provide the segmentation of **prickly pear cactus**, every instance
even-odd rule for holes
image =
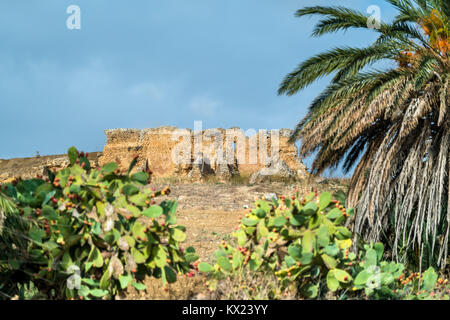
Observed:
[[[289,198],[283,197],[273,201],[257,200],[253,208],[241,219],[241,223],[234,234],[235,241],[229,243],[222,241],[219,249],[215,254],[215,261],[213,265],[202,261],[198,265],[198,270],[207,274],[209,278],[207,282],[211,291],[215,290],[220,280],[235,279],[243,279],[242,275],[252,274],[256,277],[275,275],[279,284],[270,287],[266,299],[283,299],[283,293],[295,291],[300,298],[324,297],[328,292],[340,299],[352,298],[377,299],[448,299],[449,290],[446,286],[448,281],[438,277],[432,267],[421,275],[413,272],[406,276],[403,263],[383,261],[384,245],[380,243],[368,244],[358,240],[358,254],[351,250],[357,245],[352,243],[354,236],[344,225],[348,218],[354,214],[353,209],[345,209],[338,200],[333,200],[330,193],[326,192],[319,195],[315,192],[303,197],[298,194]],[[268,287],[260,288],[251,287],[254,292],[268,291]],[[239,290],[248,290],[245,284]]]
[[[15,201],[16,212],[6,217],[0,241],[1,254],[7,259],[0,258],[0,287],[7,288],[13,293],[20,283],[32,283],[50,298],[85,299],[112,298],[130,285],[139,290],[146,290],[143,281],[145,276],[161,277],[163,286],[176,280],[177,275],[189,272],[192,263],[198,258],[193,249],[181,250],[180,243],[186,239],[184,226],[177,225],[176,212],[177,202],[166,201],[156,204],[155,198],[170,192],[168,188],[156,191],[149,186],[150,176],[147,172],[130,173],[137,161],[136,157],[125,174],[120,174],[116,163],[110,163],[100,168],[92,168],[84,153],[70,147],[68,154],[71,166],[58,172],[49,172],[47,179],[37,178],[3,186],[3,192]]]
[[[352,242],[352,233],[342,224],[353,214],[353,210],[347,210],[327,192],[320,194],[313,193],[301,198],[299,194],[289,198],[283,197],[279,200],[259,200],[255,202],[255,208],[243,217],[240,225],[234,236],[237,241],[237,247],[223,242],[221,248],[216,253],[217,261],[214,266],[203,262],[198,265],[199,270],[210,274],[209,284],[211,289],[215,289],[217,282],[231,274],[246,268],[256,272],[274,272],[281,284],[282,289],[294,284],[305,297],[315,297],[318,293],[320,279],[325,278],[329,289],[333,291],[351,285],[352,276],[347,272],[356,256],[349,252]]]

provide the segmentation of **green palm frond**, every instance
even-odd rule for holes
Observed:
[[[340,6],[336,7],[331,7],[316,6],[312,7],[308,7],[301,9],[296,12],[296,17],[301,17],[313,15],[320,15],[325,17],[316,26],[312,34],[314,36],[320,36],[329,33],[333,33],[339,31],[344,31],[351,28],[368,28],[367,19],[368,19],[368,15],[355,10]],[[389,26],[383,23],[381,25],[381,29],[384,30]]]
[[[8,197],[2,193],[0,191],[0,210],[5,213],[8,214],[13,212],[15,207],[13,201]]]
[[[409,22],[416,22],[419,18],[423,16],[424,13],[422,8],[427,5],[430,1],[416,1],[416,3],[420,3],[422,5],[418,7],[420,8],[414,6],[413,1],[407,0],[387,0],[387,2],[391,3],[399,12],[394,22],[394,23]]]
[[[13,213],[15,208],[13,201],[8,197],[0,191],[0,237],[1,235],[3,222],[7,215],[9,215]]]
[[[363,49],[346,47],[335,48],[313,57],[300,64],[297,69],[285,77],[279,89],[279,94],[285,94],[292,95],[308,86],[316,80],[334,73],[338,73],[334,81],[338,81],[343,78],[349,75],[354,75],[360,70],[374,62],[379,60],[392,58],[395,54],[395,50],[391,50],[390,46],[386,43],[372,46]]]

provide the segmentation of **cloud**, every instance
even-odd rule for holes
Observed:
[[[149,98],[152,100],[159,101],[163,100],[166,94],[166,91],[164,87],[160,85],[150,82],[142,82],[144,83],[139,83],[131,86],[128,91],[132,96],[137,97],[142,97]]]
[[[204,96],[197,96],[192,99],[189,105],[190,110],[197,115],[210,117],[214,115],[218,109],[222,106],[221,102],[211,98],[212,97]]]

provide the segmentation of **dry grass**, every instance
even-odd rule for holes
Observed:
[[[298,295],[295,286],[286,290],[282,290],[279,282],[273,273],[258,273],[252,272],[247,269],[236,274],[232,277],[221,281],[218,285],[217,290],[210,294],[209,298],[216,300],[271,300],[275,299],[280,300],[298,300]]]
[[[204,275],[197,275],[190,278],[186,276],[178,276],[177,281],[174,283],[168,285],[167,290],[162,289],[162,279],[151,278],[147,277],[144,282],[147,288],[145,291],[138,291],[132,287],[128,287],[127,293],[119,298],[129,300],[189,300],[201,298],[207,290],[205,283],[206,279]]]
[[[250,174],[244,174],[232,176],[230,180],[226,181],[217,176],[213,175],[208,175],[203,177],[201,181],[191,181],[185,177],[172,176],[164,177],[156,177],[152,178],[152,183],[167,185],[199,184],[213,185],[218,184],[229,184],[238,186],[245,185],[250,185]],[[290,178],[282,177],[274,175],[267,178],[263,184],[277,183],[281,183],[285,185],[290,185],[305,181],[294,178]],[[326,180],[333,183],[339,183],[340,179],[335,178]]]

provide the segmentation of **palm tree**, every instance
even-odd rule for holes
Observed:
[[[331,83],[310,105],[308,114],[298,124],[291,137],[291,141],[302,140],[301,155],[307,156],[317,152],[312,166],[313,172],[318,174],[327,168],[342,165],[347,172],[357,164],[350,185],[348,204],[356,208],[354,231],[368,241],[388,240],[392,246],[393,256],[398,259],[406,257],[405,252],[415,252],[423,260],[445,267],[449,245],[450,215],[449,169],[450,155],[450,116],[449,107],[450,75],[450,2],[446,0],[386,0],[400,12],[392,23],[380,22],[377,29],[372,28],[365,14],[343,7],[307,7],[297,11],[297,17],[316,15],[323,17],[312,32],[314,36],[355,28],[369,29],[378,33],[377,40],[366,48],[343,47],[335,48],[313,57],[300,64],[293,72],[286,76],[279,89],[279,94],[293,95],[321,77],[332,75]],[[390,68],[380,68],[381,62],[390,63]]]

